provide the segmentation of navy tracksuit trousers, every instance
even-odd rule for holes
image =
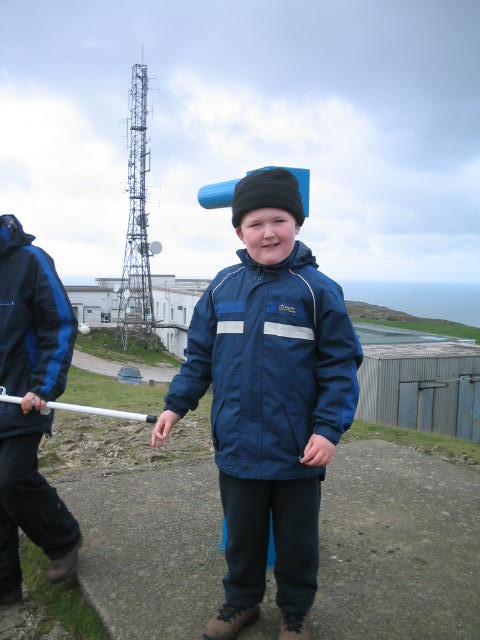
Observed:
[[[0,439],[0,593],[7,593],[13,588],[21,584],[22,577],[19,559],[19,545],[18,528],[20,527],[31,540],[42,549],[51,560],[58,559],[70,551],[77,542],[80,535],[79,524],[68,510],[56,491],[38,472],[38,464],[37,453],[42,433],[33,433]]]
[[[235,478],[220,471],[219,478],[220,491],[227,529],[225,553],[228,570],[223,582],[227,601],[234,606],[247,608],[260,603],[264,595],[266,584],[266,569],[270,524],[270,509],[273,517],[273,530],[276,553],[274,573],[277,584],[276,603],[280,608],[293,613],[306,613],[312,606],[317,588],[317,576],[319,561],[319,514],[321,498],[321,482],[318,477],[298,480],[250,480]]]

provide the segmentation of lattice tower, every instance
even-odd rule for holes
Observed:
[[[155,324],[150,265],[150,246],[148,240],[148,216],[145,211],[147,194],[146,187],[146,173],[150,171],[150,151],[147,151],[147,93],[148,89],[147,66],[143,64],[135,64],[132,68],[132,82],[129,98],[129,109],[130,113],[127,129],[129,151],[128,172],[128,188],[130,203],[130,208],[125,247],[122,281],[119,291],[119,309],[117,331],[126,352],[130,338],[143,341],[146,345],[150,334],[155,334]]]

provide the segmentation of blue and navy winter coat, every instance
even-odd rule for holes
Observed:
[[[252,261],[245,249],[237,251],[242,263],[219,272],[197,304],[190,324],[185,363],[173,381],[165,398],[165,407],[182,416],[195,407],[212,382],[213,392],[211,424],[216,463],[226,474],[249,479],[291,479],[325,475],[325,467],[311,467],[301,464],[299,460],[312,433],[320,434],[335,444],[352,423],[358,399],[357,369],[362,360],[361,347],[346,311],[341,288],[318,270],[310,249],[298,240],[291,255],[282,263],[269,267],[263,267]]]
[[[41,249],[31,245],[35,237],[24,233],[21,225],[14,216],[0,216],[0,386],[5,387],[8,395],[23,397],[30,390],[46,401],[53,400],[63,393],[72,356],[77,329],[77,322],[67,295],[56,273],[53,260]],[[0,402],[0,438],[26,433],[50,431],[53,414],[45,415],[33,411],[24,416],[19,405]]]

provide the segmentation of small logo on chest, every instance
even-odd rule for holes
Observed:
[[[296,307],[291,305],[283,304],[279,304],[278,310],[281,312],[287,313],[291,314],[296,315],[297,311]]]

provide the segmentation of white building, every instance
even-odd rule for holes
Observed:
[[[112,287],[100,286],[65,286],[66,290],[79,322],[93,325],[110,320],[114,311],[118,309],[117,296]]]
[[[157,333],[166,349],[178,357],[184,359],[184,353],[187,343],[187,333],[195,305],[210,281],[203,279],[182,279],[170,274],[151,275],[155,322],[158,324]],[[95,278],[97,285],[83,286],[64,286],[77,316],[79,323],[85,323],[91,326],[98,326],[104,323],[116,325],[118,318],[118,296],[117,292],[121,283],[121,278]]]
[[[208,284],[207,280],[196,283],[189,281],[186,288],[183,281],[177,280],[172,287],[152,287],[156,323],[162,325],[156,331],[166,349],[180,358],[184,358],[184,351],[187,345],[187,332],[193,313],[196,304]]]

